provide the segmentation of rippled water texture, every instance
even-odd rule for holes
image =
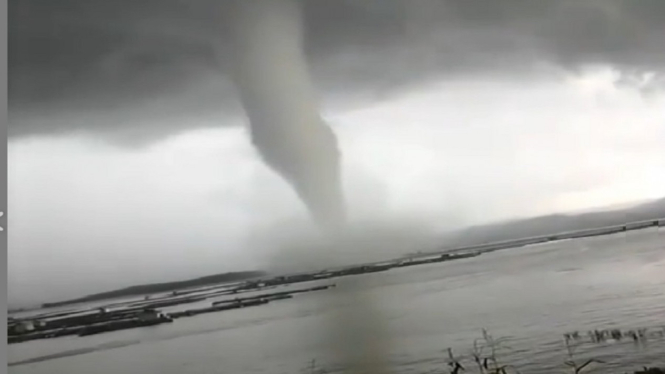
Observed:
[[[358,297],[372,298],[376,312],[383,317],[382,332],[389,337],[390,365],[396,373],[428,373],[436,369],[444,369],[447,347],[462,355],[468,354],[474,339],[486,328],[495,336],[509,336],[509,347],[501,352],[501,357],[520,368],[522,373],[542,373],[563,372],[566,353],[561,336],[568,331],[610,328],[665,327],[665,230],[651,229],[624,234],[559,242],[501,251],[459,261],[392,270],[387,272],[361,276],[365,288]],[[272,303],[266,306],[182,319],[170,324],[80,338],[68,337],[9,345],[9,363],[56,354],[68,356],[39,362],[10,366],[10,373],[21,374],[123,374],[300,373],[314,358],[318,366],[334,371],[338,368],[335,351],[329,349],[331,316],[350,306],[339,299],[330,298],[327,291],[300,295],[293,299]],[[665,364],[665,341],[656,339],[641,348],[630,342],[582,346],[577,349],[578,358],[595,357],[606,361],[603,369],[589,372],[622,373],[648,365]],[[328,282],[343,282],[339,278]]]

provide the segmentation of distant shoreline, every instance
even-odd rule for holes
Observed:
[[[230,283],[239,281],[243,281],[264,276],[267,272],[259,271],[242,271],[240,272],[230,272],[195,278],[187,280],[160,283],[137,285],[111,291],[93,294],[78,298],[58,302],[46,303],[42,304],[41,308],[45,309],[70,305],[81,303],[113,299],[122,297],[137,296],[166,292],[174,292],[189,288],[217,284]]]
[[[481,244],[462,246],[431,251],[422,251],[405,256],[401,259],[410,258],[414,259],[440,255],[446,253],[459,253],[472,252],[485,253],[505,249],[521,247],[529,245],[569,239],[608,235],[616,233],[638,230],[653,227],[665,227],[665,218],[659,218],[597,228],[578,230],[510,240],[497,241]],[[82,303],[106,300],[124,297],[149,295],[166,292],[174,292],[190,288],[245,281],[265,276],[268,272],[260,271],[243,271],[239,272],[230,272],[186,280],[133,286],[107,292],[93,294],[78,298],[57,302],[43,304],[38,308],[25,308],[21,311],[27,311],[37,309],[46,309]],[[390,259],[373,263],[355,265],[374,265],[380,263],[399,261],[400,259]],[[351,268],[355,266],[346,266],[343,268]]]
[[[531,245],[566,240],[608,235],[651,228],[665,227],[665,218],[659,218],[640,221],[630,222],[623,224],[594,228],[563,232],[552,234],[535,236],[509,240],[495,241],[488,243],[472,245],[436,251],[418,253],[418,256],[427,256],[447,252],[459,252],[476,251],[481,253],[485,253],[505,249],[516,248]]]

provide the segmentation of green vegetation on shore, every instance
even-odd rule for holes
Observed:
[[[75,299],[52,303],[46,303],[42,305],[43,308],[56,307],[78,303],[96,301],[121,297],[145,295],[163,292],[169,292],[187,288],[241,281],[264,276],[266,272],[256,271],[246,271],[242,272],[230,272],[181,281],[168,282],[133,286],[112,291],[94,294]]]

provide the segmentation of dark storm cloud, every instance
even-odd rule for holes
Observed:
[[[9,0],[9,83],[12,136],[86,128],[120,128],[149,118],[143,132],[164,134],[191,126],[191,116],[239,112],[235,91],[227,79],[229,49],[223,17],[227,3],[211,0]],[[637,72],[664,69],[665,60],[665,0],[572,0],[550,1],[516,0],[414,0],[306,0],[307,49],[317,83],[326,96],[355,92],[381,93],[417,83],[435,75],[482,71],[506,71],[526,68],[535,62],[548,62],[571,68],[588,63],[611,63]],[[62,119],[45,124],[28,119],[57,113]],[[76,119],[67,118],[66,113],[76,113]]]

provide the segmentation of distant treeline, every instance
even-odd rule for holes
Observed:
[[[246,271],[242,272],[232,272],[219,274],[181,281],[168,282],[133,286],[117,290],[101,293],[94,294],[75,299],[52,303],[46,303],[41,306],[44,308],[55,307],[67,305],[76,303],[89,302],[122,297],[152,294],[156,293],[176,291],[180,289],[240,281],[258,277],[264,276],[266,272],[256,271]]]

